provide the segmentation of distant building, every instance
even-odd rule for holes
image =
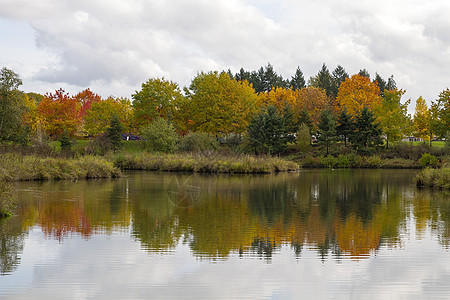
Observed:
[[[425,141],[421,138],[413,137],[405,137],[405,138],[401,140],[404,142],[422,142]]]

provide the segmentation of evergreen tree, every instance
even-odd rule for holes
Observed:
[[[393,76],[392,74],[388,79],[386,87],[386,89],[390,90],[394,90],[397,89],[397,86]]]
[[[304,109],[304,110],[301,111],[298,117],[298,126],[300,126],[303,124],[305,124],[309,129],[310,135],[312,135],[314,130],[314,125],[309,115],[308,111]]]
[[[316,83],[318,88],[320,88],[324,89],[328,97],[332,95],[332,78],[330,73],[328,69],[324,63],[321,69],[316,76],[317,81]]]
[[[370,79],[370,73],[365,69],[363,69],[359,71],[359,75],[366,77]]]
[[[306,84],[303,73],[300,68],[301,67],[297,67],[297,69],[295,73],[290,82],[290,85],[293,91],[298,90],[306,87]]]
[[[353,131],[353,122],[351,116],[348,114],[346,109],[342,110],[338,118],[338,124],[336,128],[336,131],[337,135],[341,137],[344,142],[344,145],[347,146],[347,141],[352,133]]]
[[[376,118],[373,112],[369,108],[365,106],[357,115],[355,119],[355,129],[353,133],[350,138],[350,140],[358,151],[366,153],[370,152],[373,148],[378,146],[382,144],[382,137],[381,139],[382,132],[380,124],[376,122]]]
[[[341,83],[345,81],[346,78],[349,78],[349,75],[342,66],[338,65],[334,71],[332,73],[332,79],[331,96],[335,99],[337,96],[339,88]]]
[[[254,117],[251,122],[248,128],[248,134],[250,145],[255,149],[255,153],[261,153],[274,154],[284,152],[287,148],[287,143],[290,135],[286,126],[286,121],[284,117],[278,113],[274,106],[269,106]]]
[[[322,111],[318,125],[317,137],[319,145],[326,149],[326,154],[328,157],[329,149],[332,145],[336,139],[336,124],[331,110],[327,109]]]
[[[376,74],[375,78],[373,82],[376,82],[380,90],[380,93],[383,98],[384,96],[384,90],[387,89],[387,84],[385,80],[377,73]]]
[[[110,121],[110,125],[107,129],[106,135],[111,145],[112,150],[116,151],[117,150],[121,148],[122,144],[122,139],[121,135],[124,129],[119,117],[115,112],[111,117]]]
[[[250,82],[250,72],[246,71],[241,67],[241,68],[238,74],[237,72],[234,77],[237,81],[242,81],[246,80]]]

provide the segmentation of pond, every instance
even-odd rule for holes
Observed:
[[[0,296],[9,299],[328,299],[447,299],[450,294],[450,198],[448,193],[417,190],[412,182],[416,171],[410,170],[303,170],[298,173],[285,173],[273,175],[213,175],[131,172],[123,178],[112,180],[41,182],[15,183],[19,203],[17,215],[0,223]]]

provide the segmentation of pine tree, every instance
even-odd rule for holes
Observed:
[[[375,78],[373,82],[376,82],[380,90],[380,93],[383,98],[384,95],[384,90],[387,89],[387,84],[385,80],[377,73],[376,72]]]
[[[369,108],[365,106],[357,115],[355,119],[355,129],[350,139],[354,146],[358,151],[368,153],[376,147],[382,144],[382,138],[381,140],[382,131],[380,127],[380,124],[376,122],[376,118],[373,112]]]
[[[110,125],[107,130],[106,134],[109,141],[111,145],[112,150],[116,151],[117,150],[121,148],[122,144],[122,140],[121,135],[124,128],[120,120],[119,116],[115,113],[111,116]]]
[[[306,87],[306,84],[303,73],[300,68],[298,66],[294,76],[292,78],[290,82],[290,85],[293,91],[298,90]]]
[[[328,156],[330,148],[336,139],[336,124],[331,110],[327,109],[322,111],[318,125],[317,137],[319,145],[326,148],[326,155]]]
[[[345,109],[343,110],[342,110],[338,118],[338,124],[336,128],[336,132],[338,136],[342,137],[343,142],[344,140],[344,145],[347,146],[347,142],[349,138],[353,131],[353,122],[351,116],[348,114],[346,109]]]
[[[324,89],[328,97],[332,95],[332,78],[330,73],[328,69],[324,63],[321,69],[318,73],[316,77],[317,79],[317,87],[320,88]]]
[[[250,145],[255,149],[255,153],[261,153],[274,154],[284,152],[287,148],[287,143],[290,135],[286,127],[286,122],[284,117],[278,113],[274,106],[270,106],[263,110],[253,118],[248,128],[248,133]]]
[[[340,84],[345,81],[346,78],[349,78],[349,75],[342,66],[338,65],[334,71],[332,73],[332,85],[331,90],[332,88],[331,95],[334,99],[337,97],[337,96]]]
[[[300,126],[303,124],[305,124],[309,129],[310,135],[312,135],[314,130],[314,126],[312,121],[307,110],[302,110],[299,115],[298,118],[298,126]]]

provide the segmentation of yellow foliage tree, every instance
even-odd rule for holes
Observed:
[[[231,78],[227,73],[210,72],[208,73],[201,73],[194,78],[190,86],[189,90],[186,90],[188,99],[182,103],[175,113],[175,122],[180,131],[184,131],[188,130],[205,132],[217,135],[222,135],[232,133],[241,133],[246,130],[250,121],[257,109],[256,105],[257,97],[252,87],[245,81],[239,82]],[[182,129],[180,123],[186,124]]]
[[[369,78],[359,75],[354,75],[347,79],[340,85],[337,96],[336,101],[338,105],[338,112],[346,108],[348,113],[353,116],[357,114],[366,106],[372,110],[380,103],[380,91],[378,86],[376,82],[371,82]]]

